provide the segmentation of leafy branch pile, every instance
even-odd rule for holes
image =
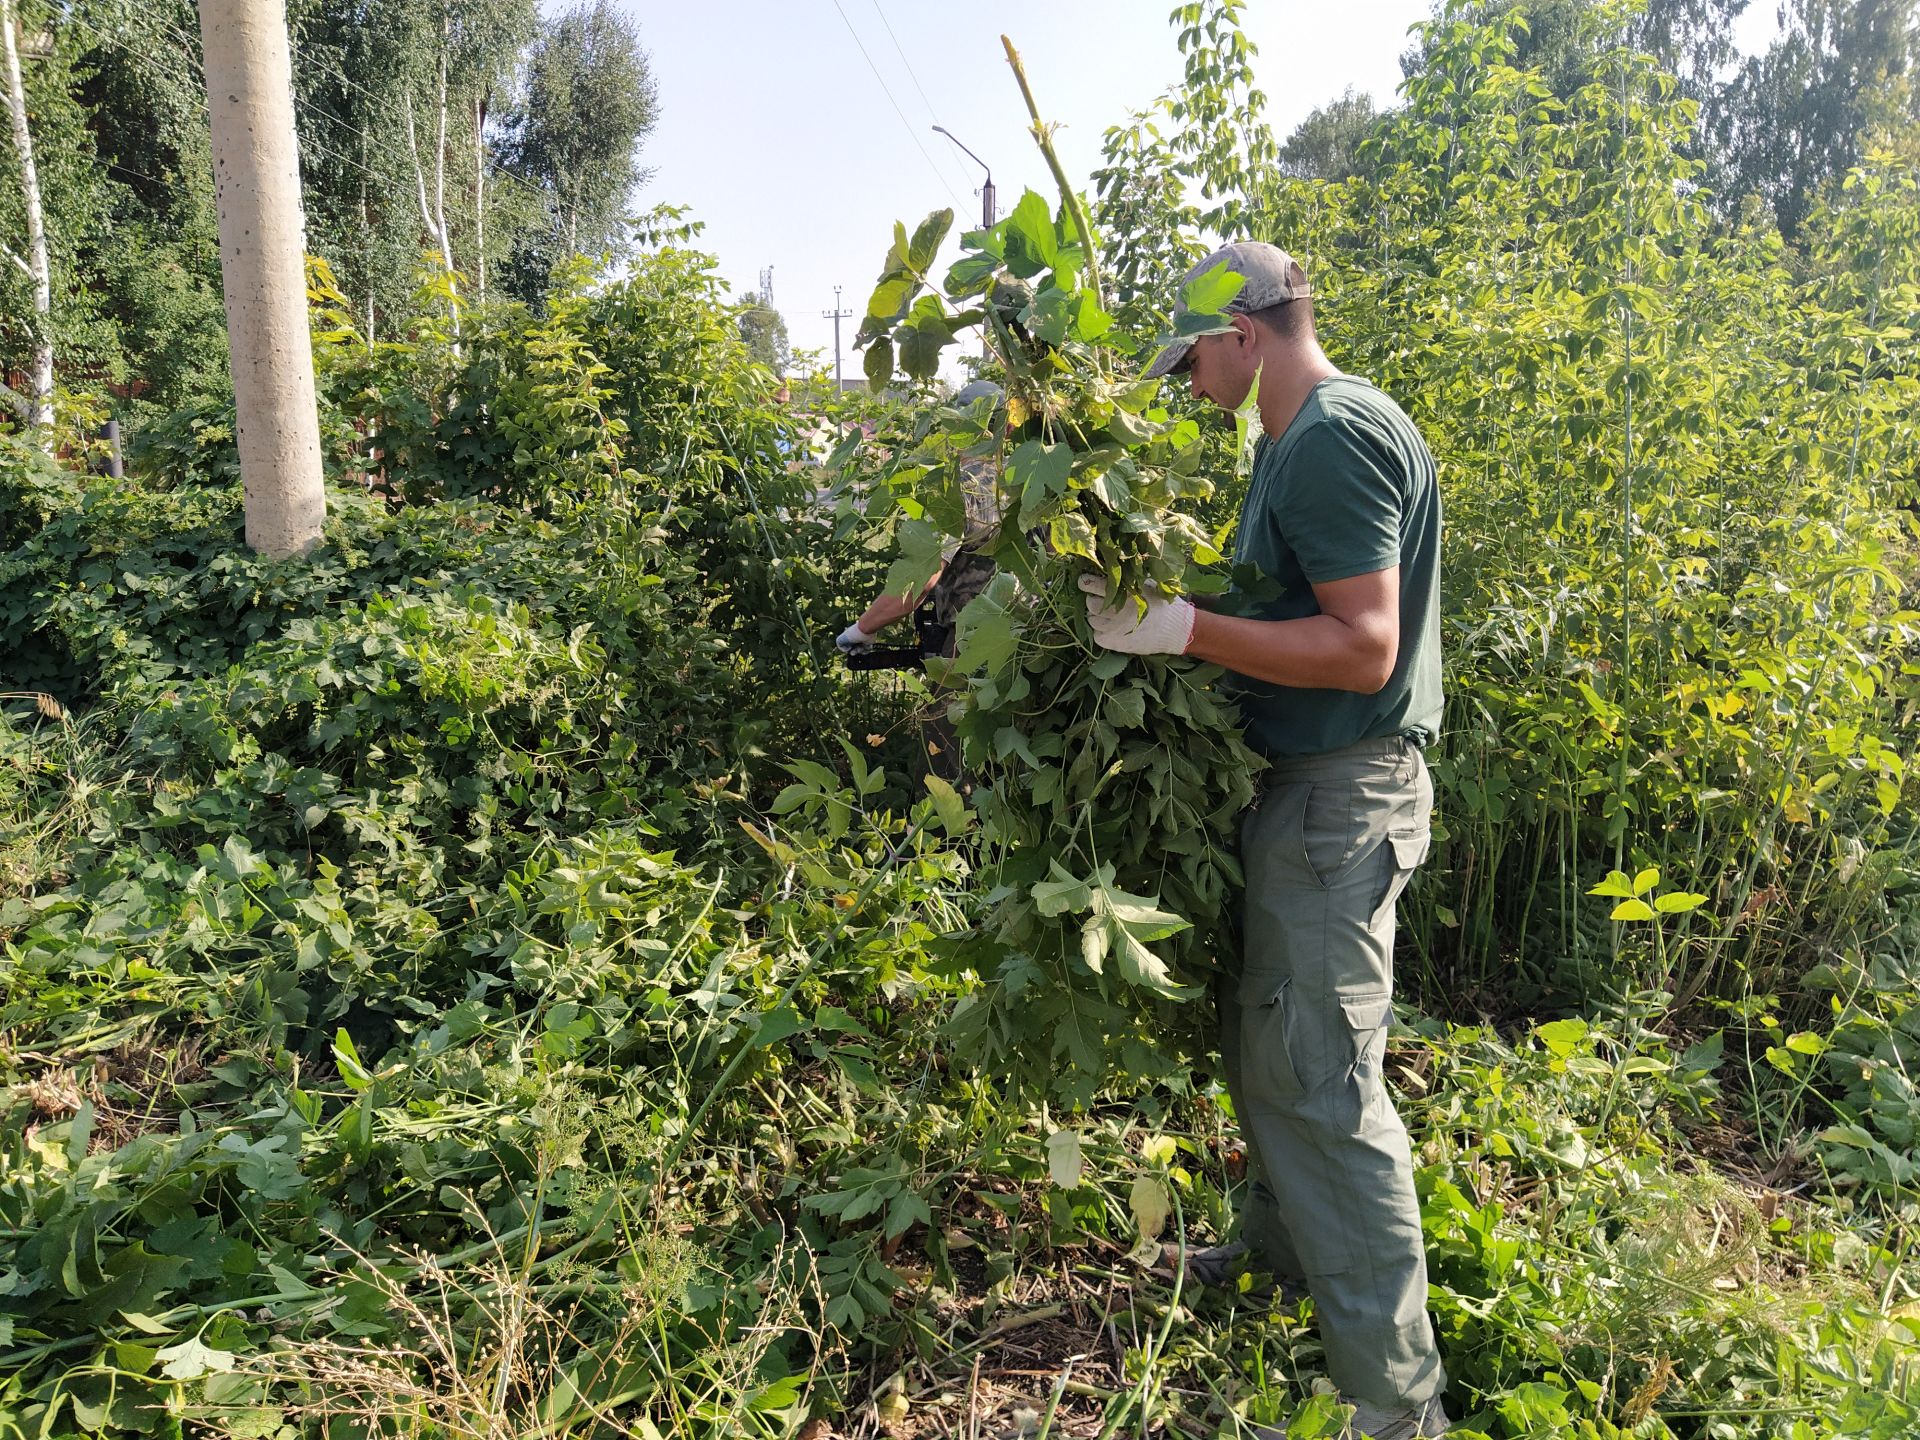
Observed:
[[[963,1048],[1013,1077],[1028,1093],[1082,1106],[1113,1080],[1152,1081],[1205,1052],[1195,999],[1230,954],[1231,893],[1239,881],[1234,828],[1263,762],[1246,747],[1231,700],[1213,687],[1222,670],[1179,657],[1131,657],[1092,644],[1079,577],[1098,573],[1118,596],[1218,592],[1224,587],[1215,540],[1189,513],[1211,494],[1195,423],[1172,418],[1156,398],[1160,382],[1135,379],[1140,351],[1104,306],[1084,211],[1065,186],[1060,212],[1030,190],[996,227],[962,236],[962,256],[937,289],[928,271],[953,218],[947,210],[896,236],[860,331],[870,382],[887,384],[897,363],[913,381],[929,381],[958,332],[978,325],[1005,386],[1006,426],[995,428],[992,401],[934,411],[882,465],[869,516],[893,528],[902,554],[888,588],[905,592],[929,576],[943,547],[965,533],[965,488],[987,459],[998,473],[999,530],[986,549],[1000,573],[960,617],[960,648],[945,681],[962,689],[950,712],[978,786],[992,913],[955,957],[988,980],[955,1018]],[[1221,277],[1196,290],[1190,326],[1207,327],[1239,282]]]

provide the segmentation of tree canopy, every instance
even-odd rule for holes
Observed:
[[[519,291],[541,288],[555,261],[567,255],[617,252],[625,245],[629,195],[646,176],[639,160],[639,148],[658,120],[657,90],[635,25],[605,0],[592,0],[544,22],[528,59],[522,100],[509,121],[503,149],[513,169],[541,186],[547,198],[545,219],[529,231],[513,261]]]

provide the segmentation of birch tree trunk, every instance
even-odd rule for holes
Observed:
[[[27,425],[41,432],[41,444],[50,451],[53,443],[53,354],[50,271],[41,198],[31,140],[12,0],[0,0],[0,52],[4,55],[6,96],[14,147],[19,163],[24,199],[28,247],[26,266],[33,289],[34,337],[27,396],[14,398],[25,402],[18,406]]]
[[[443,38],[438,65],[437,120],[434,162],[435,182],[435,222],[441,246],[443,260],[450,277],[455,268],[445,205],[445,184],[447,167],[448,79],[447,47],[450,37],[443,22]]]
[[[321,540],[325,505],[305,279],[303,218],[284,0],[199,0],[217,199],[220,252],[237,414],[237,441],[245,498],[246,541],[271,558],[298,555]]]
[[[487,290],[487,264],[485,244],[485,157],[484,130],[486,103],[484,94],[477,94],[474,99],[475,227],[476,265],[475,278],[477,297],[480,304],[485,305]]]
[[[460,352],[460,318],[451,247],[444,211],[445,136],[446,102],[444,57],[441,69],[439,119],[435,158],[437,206],[429,200],[425,171],[419,156],[411,93],[406,96],[404,107],[409,150],[415,173],[417,197],[426,231],[440,251],[452,300],[451,327],[453,338],[452,349],[457,357]]]

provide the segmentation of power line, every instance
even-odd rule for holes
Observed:
[[[544,200],[553,198],[551,192],[537,181],[531,180],[506,166],[489,152],[484,156],[484,163],[496,176],[516,183],[537,198]],[[341,71],[333,77],[349,88],[360,93],[376,104],[384,107],[388,103],[388,98],[379,95]],[[297,55],[304,53],[297,47],[292,47]]]
[[[204,74],[195,79],[196,64],[191,53],[183,53],[181,57],[187,67],[172,78],[186,80],[189,93],[193,94],[201,109],[206,110]],[[94,35],[99,40],[136,58],[145,58],[119,38],[99,29],[77,15],[72,15],[71,19]],[[379,178],[352,159],[325,145],[310,134],[305,141],[313,148],[372,179]],[[162,21],[161,26],[185,41],[184,33]]]
[[[880,0],[871,1],[893,45],[922,100],[931,119],[938,125],[940,119],[915,70],[914,66],[898,40]]]
[[[489,152],[483,156],[483,164],[497,176],[519,185],[532,197],[544,203],[553,198],[547,189],[504,166]],[[197,44],[193,37],[163,17],[155,17],[157,24],[179,41],[190,68],[195,65],[194,54]],[[363,130],[354,130],[355,135],[389,161],[411,168],[418,164],[414,158],[373,141],[369,133]],[[344,120],[300,98],[297,89],[293,97],[298,108],[339,128],[348,128]],[[389,103],[389,97],[384,97],[357,82],[342,71],[333,77],[383,108]],[[323,153],[359,171],[370,179],[379,180],[371,171],[313,139],[311,143]],[[290,44],[290,48],[297,57],[303,52]]]
[[[957,206],[962,203],[945,174],[941,172],[920,140],[917,132],[905,114],[848,18],[840,0],[832,1],[849,33],[916,147]]]

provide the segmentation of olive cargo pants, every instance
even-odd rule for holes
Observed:
[[[1246,883],[1242,969],[1218,991],[1221,1054],[1248,1157],[1249,1196],[1242,1217],[1242,1237],[1277,1275],[1305,1281],[1313,1296],[1330,1376],[1347,1397],[1389,1408],[1419,1405],[1444,1390],[1445,1378],[1427,1314],[1427,1273],[1408,1137],[1385,1088],[1381,1063],[1390,1018],[1395,902],[1428,848],[1433,789],[1422,752],[1408,740],[1369,741],[1331,754],[1279,760],[1265,775],[1262,794],[1242,821],[1241,844]]]

